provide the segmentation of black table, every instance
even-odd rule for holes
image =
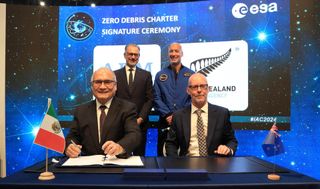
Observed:
[[[232,157],[186,158],[147,157],[143,159],[145,165],[143,169],[158,170],[166,170],[173,169],[184,170],[205,169],[209,172],[207,180],[187,179],[182,180],[166,179],[170,177],[165,177],[158,179],[152,179],[149,177],[136,177],[136,179],[126,179],[123,172],[125,168],[117,167],[100,167],[64,168],[58,167],[53,164],[49,166],[51,171],[53,171],[56,177],[54,180],[46,181],[42,181],[38,180],[39,173],[43,171],[45,163],[41,162],[22,171],[0,180],[0,188],[34,188],[74,188],[136,188],[268,188],[272,189],[279,188],[311,188],[320,189],[320,181],[312,178],[275,165],[254,157]],[[267,179],[267,174],[274,172],[281,176],[280,181],[271,181]]]

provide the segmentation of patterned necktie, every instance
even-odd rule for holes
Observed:
[[[201,115],[202,111],[203,110],[199,109],[195,111],[197,112],[196,113],[198,117],[197,120],[197,135],[199,148],[199,152],[200,156],[206,156],[208,155],[207,152],[206,139],[204,131],[204,126],[203,121]]]
[[[101,135],[103,127],[105,121],[106,115],[105,111],[106,107],[105,105],[102,105],[99,107],[101,111],[100,118],[100,128],[99,139],[99,143],[101,140]]]

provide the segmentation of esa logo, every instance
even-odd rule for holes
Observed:
[[[256,14],[261,13],[261,14],[269,12],[276,12],[278,11],[277,7],[277,3],[273,2],[274,3],[266,4],[259,4],[261,5],[254,4],[248,7],[246,4],[242,3],[237,3],[233,6],[232,11],[233,16],[236,18],[241,18],[245,17],[248,13],[253,15]]]

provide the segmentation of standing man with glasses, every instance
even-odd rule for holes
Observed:
[[[158,144],[158,155],[161,156],[163,155],[163,148],[164,142],[166,138],[168,128],[172,124],[173,112],[186,106],[190,105],[190,97],[185,91],[188,84],[188,78],[195,72],[190,69],[186,67],[182,64],[181,59],[183,55],[181,44],[177,43],[173,43],[169,45],[168,52],[168,56],[170,64],[169,66],[164,68],[156,74],[154,86],[154,101],[155,101],[154,105],[155,109],[160,115],[159,125]]]
[[[136,107],[134,104],[116,97],[115,96],[117,89],[117,80],[115,74],[110,70],[106,68],[100,68],[93,73],[91,80],[91,89],[96,100],[93,100],[76,108],[74,114],[74,120],[68,136],[66,138],[67,146],[65,153],[69,158],[77,157],[81,154],[86,155],[102,154],[111,155],[116,155],[119,157],[127,157],[138,145],[141,139],[141,133],[136,121],[137,114],[136,111]]]
[[[192,105],[178,111],[173,114],[173,123],[169,130],[165,146],[167,155],[170,156],[210,156],[214,155],[233,156],[236,151],[238,143],[235,137],[233,128],[232,128],[230,120],[230,114],[228,109],[208,103],[207,99],[208,91],[209,91],[206,77],[199,73],[195,73],[189,79],[187,92],[191,97]],[[180,153],[177,152],[180,147]]]
[[[124,57],[126,61],[126,65],[122,68],[115,71],[118,83],[118,88],[115,96],[125,99],[133,103],[137,106],[138,115],[136,120],[142,132],[142,139],[140,144],[137,149],[133,153],[134,155],[145,156],[146,136],[147,126],[148,120],[148,116],[150,112],[153,105],[153,97],[152,80],[151,73],[136,66],[138,65],[140,54],[140,47],[135,44],[129,44],[125,46]]]

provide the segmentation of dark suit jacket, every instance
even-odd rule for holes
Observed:
[[[127,79],[125,67],[122,68],[114,72],[116,76],[117,80],[117,89],[116,96],[127,100],[136,104],[138,111],[138,117],[140,117],[145,121],[149,120],[148,119],[148,114],[150,113],[153,103],[153,97],[152,80],[151,73],[147,71],[140,68],[136,67],[136,71],[133,83],[133,89],[130,93],[129,87],[127,81]]]
[[[225,108],[218,106],[208,103],[208,127],[207,140],[208,155],[215,155],[214,152],[220,144],[224,144],[233,150],[234,155],[236,151],[238,143],[234,135],[234,132],[231,126],[230,117],[229,111]],[[179,156],[187,156],[190,141],[191,129],[191,106],[188,107],[177,111],[173,115],[173,123],[169,130],[165,146],[167,155],[170,156],[177,156],[178,148],[180,148]]]
[[[83,145],[81,151],[86,155],[100,154],[104,154],[102,150],[102,146],[106,141],[111,140],[121,145],[125,150],[129,154],[138,146],[141,139],[140,129],[137,124],[136,119],[136,107],[133,103],[114,97],[110,106],[108,112],[106,119],[106,123],[102,129],[101,139],[101,143],[99,145],[98,136],[96,104],[96,101],[94,100],[81,106],[77,107],[74,113],[74,119],[73,124],[68,135],[66,138],[67,147],[72,139],[75,143]]]

